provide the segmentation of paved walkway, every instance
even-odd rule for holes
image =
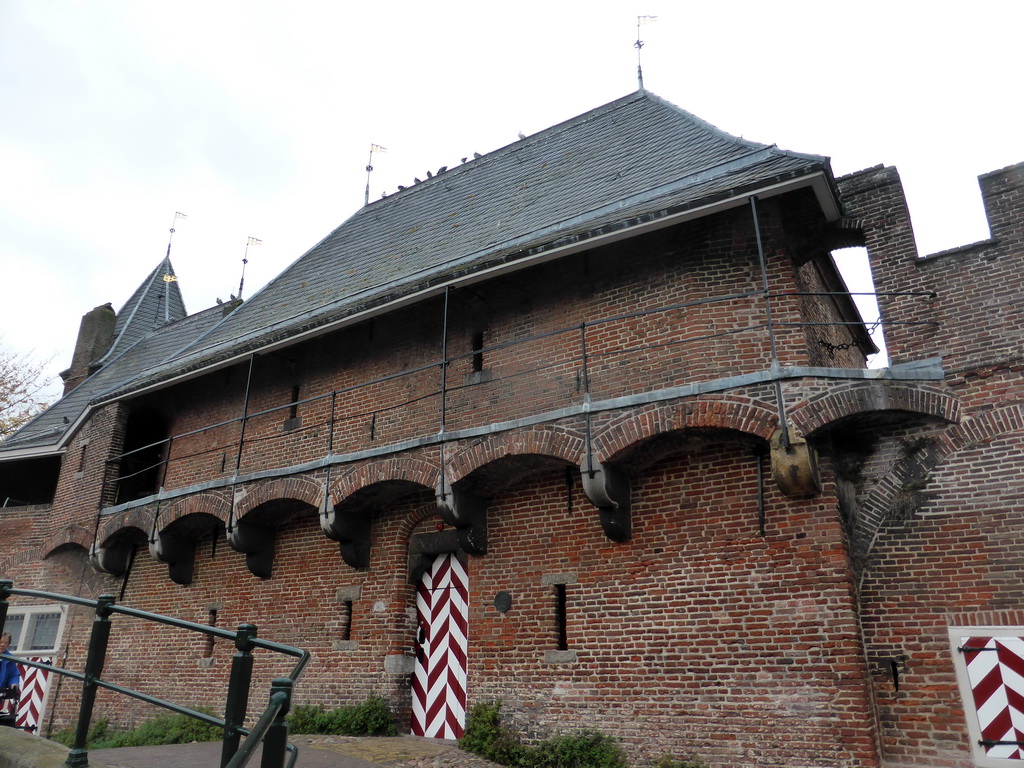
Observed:
[[[361,738],[337,736],[310,736],[294,735],[288,740],[298,747],[299,753],[296,768],[377,768],[381,766],[412,768],[497,768],[494,764],[458,749],[454,741],[426,739],[410,736]],[[174,745],[94,750],[89,753],[89,765],[115,768],[218,768],[221,746],[220,742]],[[260,765],[260,755],[258,751],[248,764],[254,768]]]

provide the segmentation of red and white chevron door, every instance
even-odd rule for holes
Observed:
[[[1009,761],[1024,761],[1024,638],[1009,636],[973,636],[961,638],[961,646],[980,729],[980,741],[986,757]]]
[[[18,664],[21,680],[21,695],[16,717],[16,726],[20,728],[36,732],[42,718],[50,672],[32,667]],[[30,661],[50,664],[52,659],[41,657],[28,657]]]
[[[468,579],[465,566],[455,554],[442,554],[437,557],[430,570],[425,573],[418,587],[417,602],[417,653],[412,689],[413,709],[412,734],[431,738],[456,739],[463,735],[465,725],[468,631]]]

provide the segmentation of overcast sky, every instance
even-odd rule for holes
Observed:
[[[645,87],[730,133],[793,150],[830,156],[836,176],[881,163],[900,169],[923,254],[987,238],[976,176],[1023,160],[1020,44],[1024,2],[826,2],[674,2],[621,0],[482,2],[316,2],[272,0],[0,0],[0,333],[6,346],[52,359],[53,374],[68,366],[82,313],[109,301],[118,310],[166,252],[170,226],[176,226],[171,257],[190,313],[237,292],[248,237],[264,241],[250,249],[244,295],[248,297],[363,205],[370,143],[388,148],[373,158],[371,200],[475,152],[485,153],[636,90],[637,15],[658,16],[640,29]]]

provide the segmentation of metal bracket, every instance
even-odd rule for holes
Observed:
[[[583,489],[589,501],[599,509],[601,525],[606,536],[613,541],[622,542],[631,539],[631,484],[628,476],[614,468],[588,457],[581,466]]]

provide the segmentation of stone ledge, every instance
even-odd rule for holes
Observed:
[[[63,768],[70,752],[67,747],[14,728],[0,727],[0,768]],[[101,764],[89,759],[89,768],[108,768],[107,764]]]

